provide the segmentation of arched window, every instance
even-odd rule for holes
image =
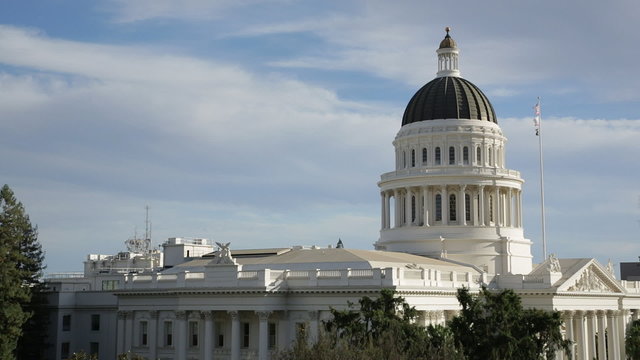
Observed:
[[[449,197],[449,221],[456,221],[456,198],[455,194],[451,194]]]
[[[482,160],[481,153],[481,149],[479,145],[476,150],[476,161],[478,166],[480,166],[482,165],[481,158]]]
[[[413,148],[411,151],[411,167],[415,167],[415,159],[416,161],[415,157],[416,153],[415,155],[415,151]]]
[[[450,165],[454,165],[455,163],[455,149],[452,145],[450,148],[449,146],[449,163]]]
[[[466,145],[464,148],[463,146],[463,163],[464,165],[468,165],[469,163],[469,149]]]
[[[435,163],[436,165],[440,165],[441,163],[441,152],[440,147],[436,147],[435,150]]]
[[[465,194],[465,217],[466,221],[471,221],[471,199],[469,194]]]
[[[411,221],[412,223],[415,222],[416,218],[416,197],[414,196],[412,196],[411,205],[411,210],[412,212],[411,217]]]
[[[435,197],[435,221],[442,221],[442,198],[440,194],[437,194]]]
[[[427,164],[427,158],[428,160],[427,154],[427,150],[428,149],[424,148],[422,150],[422,164],[425,165]]]

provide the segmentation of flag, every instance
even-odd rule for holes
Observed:
[[[534,107],[534,119],[533,119],[535,130],[536,136],[539,136],[540,130],[541,113],[540,108],[540,101],[538,97],[538,101]]]

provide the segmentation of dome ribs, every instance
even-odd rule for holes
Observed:
[[[464,78],[443,76],[434,79],[423,86],[411,99],[405,110],[403,117],[402,125],[428,120],[451,119],[463,119],[482,120],[497,123],[495,112],[492,105],[482,91],[476,86]]]

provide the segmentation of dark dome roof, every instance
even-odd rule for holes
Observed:
[[[425,85],[419,90],[416,93],[409,102],[405,110],[402,123],[403,126],[412,123],[427,120],[452,119],[463,119],[482,120],[497,123],[495,112],[490,102],[480,89],[469,81],[463,78],[457,77],[438,77]]]
[[[453,38],[452,39],[447,31],[447,33],[445,37],[441,42],[439,46],[440,49],[447,48],[457,48],[456,43]]]

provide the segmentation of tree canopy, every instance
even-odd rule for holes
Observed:
[[[458,290],[457,296],[462,308],[461,312],[445,326],[440,325],[423,327],[417,323],[418,311],[407,303],[404,298],[396,296],[394,290],[384,289],[377,298],[361,297],[358,308],[350,302],[346,310],[330,309],[334,318],[324,323],[325,331],[317,342],[310,344],[303,338],[299,338],[292,348],[279,354],[279,359],[291,360],[312,358],[338,360],[391,359],[395,360],[414,359],[454,360],[459,359],[553,359],[557,350],[569,351],[570,342],[562,339],[560,328],[562,321],[558,312],[549,312],[533,309],[523,309],[519,296],[511,290],[495,292],[482,288],[478,294],[472,294],[466,287]]]
[[[626,353],[628,357],[634,360],[640,360],[640,320],[633,320],[626,330],[625,339],[625,347]]]
[[[559,350],[569,351],[570,341],[563,339],[560,328],[562,324],[560,313],[556,311],[549,312],[536,309],[524,309],[519,296],[514,291],[509,289],[498,292],[491,291],[483,287],[477,295],[471,294],[468,288],[459,288],[457,296],[462,308],[459,316],[455,317],[450,321],[449,325],[456,341],[460,345],[468,359],[551,359],[555,358],[555,352]]]
[[[5,184],[0,190],[0,335],[0,359],[14,359],[16,346],[23,331],[23,325],[31,316],[31,312],[27,310],[32,297],[34,285],[37,285],[42,274],[44,256],[40,245],[37,239],[37,228],[33,226],[22,204],[16,200],[13,191]]]

